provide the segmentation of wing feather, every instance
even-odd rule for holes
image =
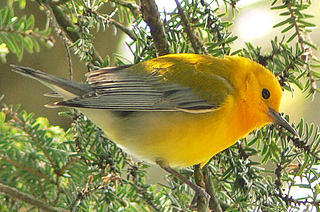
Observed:
[[[86,75],[89,83],[93,90],[91,92],[76,98],[55,103],[56,106],[80,107],[84,108],[107,109],[119,111],[183,111],[193,113],[201,113],[211,111],[217,109],[221,104],[221,102],[214,103],[200,97],[192,88],[173,82],[166,81],[163,76],[159,74],[155,69],[152,73],[141,74],[133,73],[128,66],[121,68],[106,68],[91,72]]]

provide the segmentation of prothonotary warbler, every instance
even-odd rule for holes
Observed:
[[[292,133],[297,133],[279,113],[279,108],[282,96],[282,89],[276,77],[268,70],[261,65],[244,57],[234,56],[226,56],[222,58],[196,54],[170,54],[137,64],[117,67],[109,67],[87,73],[88,84],[67,80],[28,68],[17,66],[12,66],[13,71],[39,81],[59,94],[66,100],[47,105],[51,107],[61,106],[77,108],[105,132],[107,136],[125,151],[151,162],[160,161],[163,167],[184,167],[199,164],[204,165],[216,154],[232,145],[252,131],[270,123],[276,123],[282,126]]]
[[[282,96],[282,89],[276,77],[268,70],[259,64],[243,57],[229,56],[222,58],[196,54],[170,54],[137,64],[118,67],[110,67],[87,73],[88,84],[71,81],[28,68],[17,66],[12,66],[12,70],[24,75],[36,79],[56,92],[66,100],[47,105],[51,107],[65,106],[77,108],[98,126],[105,131],[107,137],[115,142],[126,151],[148,161],[155,162],[187,184],[197,193],[196,197],[205,197],[207,212],[209,196],[202,188],[194,184],[176,171],[171,167],[183,167],[198,164],[204,165],[216,154],[232,145],[255,129],[260,128],[269,123],[277,123],[296,135],[298,134],[279,113],[279,108]]]

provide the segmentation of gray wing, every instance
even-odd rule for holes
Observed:
[[[144,76],[140,76],[129,71],[128,72],[128,66],[123,68],[119,67],[113,68],[106,68],[88,73],[87,76],[89,83],[93,89],[93,91],[74,99],[55,103],[54,106],[61,106],[87,108],[102,109],[106,109],[118,111],[181,111],[181,110],[192,113],[202,113],[214,110],[217,106],[201,98],[195,94],[191,88],[175,83],[166,82],[159,76],[155,73]]]

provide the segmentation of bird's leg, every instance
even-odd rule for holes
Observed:
[[[204,211],[202,212],[209,211],[208,204],[210,197],[210,195],[203,189],[199,186],[195,184],[186,178],[178,172],[169,166],[164,163],[163,161],[159,160],[157,160],[156,163],[162,168],[179,179],[186,184],[192,189],[195,191],[195,199],[197,198],[201,198],[206,202],[202,205],[205,205],[205,209],[200,210],[199,208],[198,211]],[[194,202],[193,200],[192,202]]]

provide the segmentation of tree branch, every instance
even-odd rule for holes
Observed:
[[[8,109],[3,109],[4,112],[10,116],[11,116],[11,118],[19,124],[21,129],[29,135],[29,136],[35,144],[44,154],[48,160],[52,168],[53,167],[55,169],[57,167],[51,156],[51,155],[48,151],[41,143],[38,138],[38,135],[36,134],[31,130],[30,131],[30,126],[28,126],[28,124],[18,117],[18,115],[12,111]]]
[[[138,17],[140,14],[141,13],[140,8],[139,6],[131,2],[119,0],[110,0],[110,1],[115,3],[121,6],[129,8],[132,13],[136,19],[137,17],[138,19]]]
[[[194,165],[194,177],[195,181],[198,186],[203,188],[205,187],[205,183],[203,177],[203,173],[202,173],[200,165]],[[203,211],[208,211],[208,202],[205,198],[204,196],[199,196],[199,195],[195,197],[197,202],[197,210],[202,212]],[[219,212],[221,211],[216,211]],[[208,199],[209,201],[209,198]]]
[[[50,0],[49,2],[50,6],[58,6],[66,3],[70,1],[71,0],[62,0],[56,1]]]
[[[191,28],[190,23],[179,1],[177,0],[175,0],[176,2],[177,7],[179,12],[179,14],[184,25],[185,30],[190,40],[192,46],[195,52],[195,53],[199,54],[200,52],[201,49],[203,53],[208,54],[207,50],[206,49],[202,44],[198,38],[195,34],[193,29]]]
[[[209,206],[211,210],[217,212],[221,212],[223,211],[220,204],[219,199],[214,189],[212,181],[209,176],[210,176],[208,169],[208,165],[205,165],[202,169],[203,174],[203,178],[205,185],[205,189],[206,191],[211,197],[209,201]]]
[[[57,6],[51,6],[51,9],[54,15],[55,19],[55,20],[68,36],[71,40],[73,42],[77,41],[80,37],[80,33],[78,31],[72,30],[72,31],[67,28],[75,29],[76,28],[72,22],[69,18],[65,17],[65,13]]]
[[[58,171],[57,174],[58,175],[60,176],[63,175],[64,172],[72,166],[72,165],[80,160],[80,158],[76,157],[73,158],[67,162],[67,164]]]
[[[129,28],[125,26],[117,21],[113,19],[108,16],[100,15],[97,11],[91,10],[90,13],[95,16],[102,20],[103,20],[104,24],[111,24],[113,25],[124,32],[125,33],[133,40],[135,41],[137,39],[136,36],[133,31]]]
[[[72,22],[59,7],[60,6],[52,5],[45,5],[42,1],[38,0],[37,1],[38,3],[45,8],[46,13],[48,17],[51,22],[53,29],[54,29],[61,40],[66,43],[67,46],[71,46],[73,42],[74,42],[81,38],[80,34],[78,31],[74,30],[68,30],[70,29],[74,29],[76,28]],[[103,60],[99,54],[95,49],[93,46],[91,55],[92,57],[92,63],[97,62],[100,64],[103,64]],[[76,51],[75,46],[72,50]]]
[[[136,36],[131,29],[128,28],[122,24],[118,22],[113,19],[109,18],[108,21],[116,27],[118,28],[128,35],[131,39],[135,41],[137,40]]]
[[[157,4],[156,6],[155,0],[141,0],[141,10],[144,21],[148,24],[149,28],[150,28],[152,37],[157,51],[160,56],[163,55],[170,53],[169,43],[168,42],[167,37],[165,33],[163,24],[160,18],[160,13],[159,15]]]
[[[295,13],[295,11],[290,3],[290,1],[287,1],[286,4],[288,8],[292,19],[294,24],[295,30],[297,34],[298,37],[298,41],[302,50],[304,51],[304,55],[303,53],[302,58],[306,64],[307,75],[309,78],[310,79],[311,93],[314,94],[316,93],[317,89],[316,81],[313,76],[310,64],[309,63],[313,56],[312,49],[312,48],[304,42],[306,40],[303,35],[303,31],[300,28],[298,22],[297,23],[298,18]]]
[[[3,160],[4,160],[11,164],[17,168],[21,169],[33,174],[38,177],[42,179],[44,179],[48,181],[53,184],[57,184],[56,183],[53,179],[50,178],[46,175],[41,172],[34,170],[29,167],[23,166],[21,163],[14,161],[7,157],[1,156],[0,159]]]
[[[72,42],[74,42],[81,38],[79,32],[70,31],[68,28],[70,28],[74,29],[75,27],[71,20],[69,18],[65,16],[64,12],[57,6],[52,6],[51,8],[55,17],[55,19],[57,22],[62,28],[65,33],[71,38]],[[101,64],[103,64],[103,60],[99,54],[95,49],[96,48],[92,47],[92,55],[91,53],[92,58],[92,62],[93,64],[95,60],[96,61]]]
[[[0,192],[2,192],[16,199],[20,200],[36,207],[45,211],[50,212],[66,212],[69,211],[61,208],[53,207],[42,201],[41,201],[30,195],[20,191],[18,189],[10,187],[1,183],[0,184]]]

